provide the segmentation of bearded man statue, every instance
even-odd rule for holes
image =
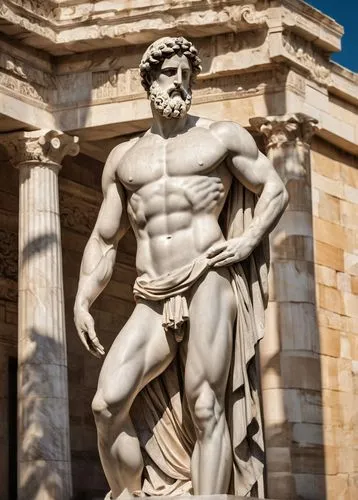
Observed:
[[[191,102],[191,88],[202,67],[197,51],[191,42],[182,37],[167,37],[156,41],[146,50],[140,65],[142,84],[148,94],[153,115],[152,127],[140,137],[118,145],[110,154],[103,171],[103,201],[95,227],[84,252],[74,312],[78,335],[85,346],[94,356],[104,356],[104,350],[96,334],[89,308],[110,280],[119,241],[131,225],[137,241],[136,265],[138,276],[134,284],[135,310],[114,341],[104,361],[92,407],[97,428],[100,458],[111,490],[107,498],[153,495],[213,494],[230,493],[240,496],[263,495],[263,473],[264,453],[257,383],[256,347],[264,332],[264,309],[267,303],[268,236],[289,202],[285,187],[268,159],[260,153],[251,135],[237,123],[216,121],[188,114]]]

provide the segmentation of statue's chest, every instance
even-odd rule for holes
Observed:
[[[174,138],[164,139],[156,136],[144,137],[125,155],[118,170],[118,174],[121,181],[130,191],[135,191],[146,185],[159,180],[164,176],[177,177],[208,174],[212,171],[222,162],[226,155],[226,151],[222,144],[208,131],[204,129],[196,129],[187,133]]]

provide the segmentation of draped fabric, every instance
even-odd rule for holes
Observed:
[[[256,353],[257,343],[264,335],[264,310],[267,304],[268,241],[266,237],[248,258],[230,268],[232,287],[236,296],[237,316],[234,331],[234,348],[226,398],[226,416],[230,431],[233,455],[233,469],[229,493],[241,496],[263,496],[263,473],[264,447],[257,386]],[[162,375],[146,386],[137,397],[131,412],[141,445],[145,464],[144,494],[152,496],[180,495],[192,492],[190,472],[190,460],[196,438],[183,389],[183,363],[179,355]],[[163,323],[165,328],[173,330],[178,342],[182,339],[188,314],[188,308],[183,294],[209,271],[208,260],[201,256],[191,264],[150,282],[138,277],[134,287],[134,295],[149,300],[164,300]],[[252,221],[256,197],[236,181],[230,189],[229,196],[223,211],[226,219],[221,221],[224,235],[227,239],[240,236]]]

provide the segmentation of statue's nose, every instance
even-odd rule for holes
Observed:
[[[175,80],[174,81],[174,85],[177,87],[181,85],[182,83],[182,75],[181,68],[178,68],[178,69]]]

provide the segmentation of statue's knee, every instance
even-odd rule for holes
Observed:
[[[91,408],[96,421],[97,422],[100,420],[105,419],[109,419],[111,415],[108,404],[107,403],[103,397],[102,392],[98,391],[95,396],[92,402]]]
[[[98,390],[92,402],[92,411],[94,415],[96,423],[110,424],[113,419],[120,420],[126,417],[129,411],[130,393],[124,388],[121,392],[117,387],[113,387],[113,385],[108,385],[107,387],[103,387]]]
[[[200,433],[212,432],[216,425],[222,413],[222,409],[218,403],[215,393],[209,384],[204,384],[197,396],[193,405],[193,414],[194,422]]]

